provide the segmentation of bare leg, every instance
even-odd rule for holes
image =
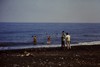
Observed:
[[[68,41],[66,42],[67,48],[68,50],[69,48]]]
[[[70,48],[71,50],[70,41],[68,41],[69,46],[69,50]]]
[[[67,41],[66,46],[67,44],[67,49],[71,49],[70,42],[71,41]]]

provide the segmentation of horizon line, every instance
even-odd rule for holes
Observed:
[[[16,21],[12,22],[0,22],[1,23],[100,23],[100,22],[19,22]]]

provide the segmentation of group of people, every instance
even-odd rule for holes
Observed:
[[[33,38],[33,44],[36,45],[37,43],[37,37],[36,36],[32,36]],[[49,35],[47,38],[47,44],[50,45],[51,43],[51,37]]]
[[[66,44],[67,46],[68,47],[66,48],[71,49],[70,42],[70,37],[69,33],[64,33],[66,32],[62,31],[61,40],[61,47],[65,47]],[[32,36],[33,38],[33,44],[36,45],[37,43],[37,37],[36,36]],[[51,37],[49,35],[47,38],[47,43],[48,45],[51,44]]]
[[[62,31],[61,42],[61,46],[64,47],[65,47],[66,44],[67,46],[68,47],[66,48],[71,49],[70,42],[70,37],[69,33],[64,33],[66,32]]]

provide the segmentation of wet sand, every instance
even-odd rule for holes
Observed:
[[[100,67],[100,45],[90,45],[92,46],[88,45],[90,46],[71,46],[73,47],[69,50],[66,48],[54,47],[56,48],[51,47],[53,48],[40,48],[28,49],[14,50],[0,51],[0,67]]]

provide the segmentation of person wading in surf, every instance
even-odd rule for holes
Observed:
[[[49,35],[47,38],[47,44],[50,45],[51,43],[51,37]]]
[[[37,37],[36,36],[32,36],[33,38],[33,44],[36,45],[37,43]]]

